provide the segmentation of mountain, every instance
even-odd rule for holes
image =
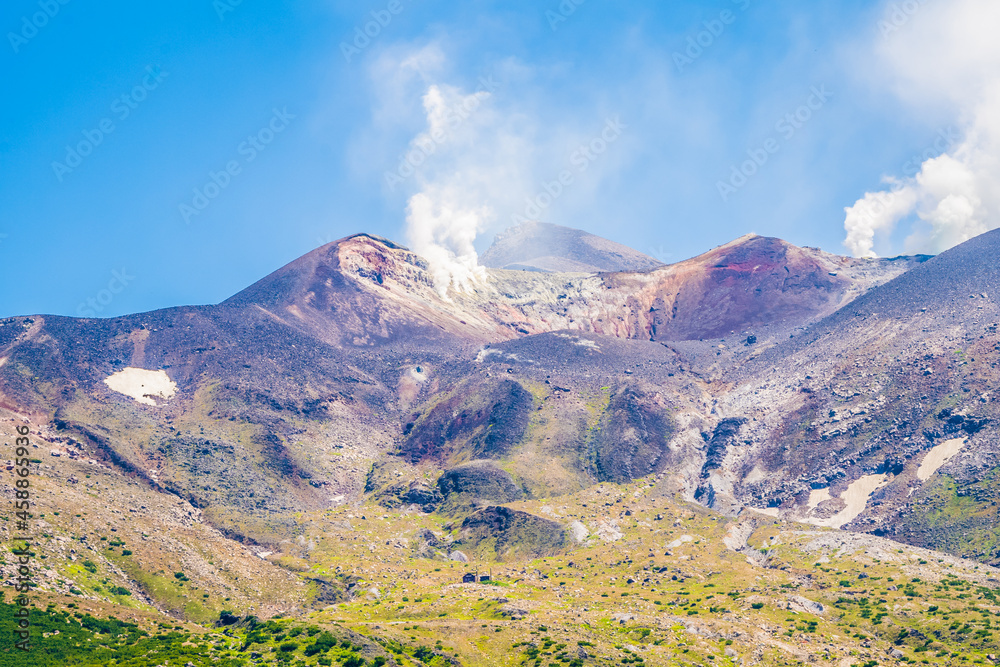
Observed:
[[[712,598],[707,581],[720,572],[734,572],[725,585],[741,599],[794,590],[829,607],[891,597],[902,610],[918,599],[869,582],[844,586],[839,576],[915,577],[899,558],[956,563],[937,551],[976,559],[984,601],[1000,555],[997,537],[997,354],[1000,350],[997,255],[1000,233],[994,231],[933,258],[851,259],[752,234],[676,264],[621,271],[546,272],[492,268],[472,290],[440,296],[425,259],[388,240],[362,233],[315,249],[218,305],[174,308],[102,320],[37,315],[0,321],[0,419],[32,429],[39,544],[49,568],[39,590],[88,600],[94,614],[122,604],[207,623],[226,610],[267,617],[279,613],[343,621],[381,646],[415,641],[365,624],[401,620],[380,603],[428,602],[405,620],[489,617],[518,637],[498,649],[527,660],[512,644],[543,646],[517,618],[581,624],[557,611],[581,595],[589,623],[615,612],[640,618],[654,588],[676,598],[696,584],[700,601]],[[699,612],[720,621],[697,630],[733,640],[740,656],[807,657],[815,651],[785,650],[779,633],[759,637],[757,622],[784,624],[785,605],[763,620],[744,605],[728,620],[715,602]],[[860,609],[835,613],[916,659],[920,646],[960,647],[963,634],[912,620],[923,611],[892,611],[895,639],[887,638]],[[458,601],[446,581],[469,560],[481,570],[494,566],[535,593]],[[862,539],[866,573],[840,551],[783,542],[794,525],[818,544]],[[628,579],[648,598],[606,601],[597,591],[620,585]],[[853,633],[831,643],[831,651],[869,651]],[[593,640],[602,656],[622,660],[611,635]],[[928,565],[919,576],[953,583],[940,567]],[[614,583],[590,571],[586,557],[602,563]],[[806,552],[838,563],[816,571]],[[977,634],[975,650],[992,650],[991,639]],[[934,640],[900,639],[902,629]],[[469,661],[472,648],[452,647]],[[782,567],[768,567],[773,549]]]
[[[178,308],[103,320],[42,316],[8,319],[0,329],[0,404],[90,447],[121,468],[204,509],[227,534],[266,542],[276,530],[292,530],[298,509],[328,507],[331,497],[359,498],[371,484],[369,469],[381,459],[409,464],[402,477],[413,478],[423,465],[464,463],[470,457],[509,458],[534,493],[573,491],[601,479],[623,480],[669,464],[688,466],[701,455],[667,438],[676,404],[697,406],[687,419],[705,422],[703,380],[689,372],[675,342],[755,331],[762,342],[817,320],[871,287],[905,270],[917,260],[867,261],[845,259],[761,237],[747,236],[694,259],[642,273],[568,275],[496,270],[480,288],[445,301],[434,288],[426,261],[401,246],[367,235],[357,235],[312,251],[217,306]],[[170,396],[146,398],[116,390],[113,383],[145,373],[154,381],[177,386]],[[519,446],[531,414],[544,415],[559,432],[537,449]],[[614,440],[590,435],[599,422],[636,440],[635,450],[623,451]],[[502,439],[486,437],[499,419],[510,429]],[[634,429],[634,421],[662,424],[662,430]],[[557,382],[573,391],[555,393],[562,401],[547,401]],[[330,442],[351,456],[329,456]],[[532,393],[528,378],[545,385]]]
[[[994,231],[962,244],[873,289],[797,336],[774,346],[730,376],[742,388],[720,399],[717,410],[736,419],[749,419],[732,439],[740,446],[732,451],[717,485],[744,499],[757,498],[788,516],[875,533],[992,562],[1000,561],[1000,549],[995,532],[997,488],[992,481],[1000,471],[1000,451],[995,443],[999,415],[994,390],[998,378],[1000,269],[991,258],[1000,250],[1000,232]]]
[[[813,249],[795,247],[780,240],[749,235],[690,260],[652,270],[607,274],[567,275],[505,270],[490,271],[488,281],[471,292],[454,294],[446,300],[437,293],[426,261],[403,247],[370,235],[356,235],[310,252],[223,303],[221,307],[263,313],[318,340],[343,348],[394,346],[404,339],[408,345],[429,346],[435,341],[495,342],[532,334],[568,329],[634,339],[677,340],[711,337],[755,326],[780,330],[801,325],[828,314],[860,294],[919,263],[919,258],[869,261],[839,257]]]
[[[509,229],[496,236],[492,244],[480,258],[482,264],[490,268],[552,272],[616,272],[643,271],[662,266],[662,262],[622,245],[583,231],[547,223],[529,222]]]
[[[297,509],[327,507],[330,497],[358,498],[372,485],[368,468],[379,460],[409,464],[402,477],[413,478],[424,465],[455,465],[475,457],[510,461],[528,493],[569,492],[603,479],[622,481],[672,464],[682,470],[700,460],[701,439],[674,433],[679,408],[687,421],[709,428],[715,418],[704,410],[707,380],[693,371],[680,343],[727,335],[734,350],[751,334],[766,344],[829,314],[871,288],[918,264],[920,259],[852,260],[751,235],[684,262],[639,273],[569,275],[499,270],[474,291],[444,299],[435,291],[426,261],[403,247],[363,233],[325,246],[293,262],[217,306],[177,308],[99,321],[43,316],[9,319],[0,330],[0,404],[86,443],[121,468],[203,507],[228,534],[265,541],[280,524],[290,529]],[[148,372],[152,381],[176,385],[176,392],[158,399],[116,390],[113,383]],[[537,447],[523,446],[532,412],[557,428]],[[353,456],[329,457],[330,442]],[[618,432],[635,446],[623,449],[611,434]]]

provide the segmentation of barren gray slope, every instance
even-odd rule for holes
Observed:
[[[546,223],[530,222],[507,230],[496,237],[493,244],[480,258],[483,265],[493,268],[532,270],[550,272],[608,272],[643,271],[662,266],[662,262],[628,247],[583,231]]]

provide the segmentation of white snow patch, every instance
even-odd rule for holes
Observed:
[[[537,363],[530,359],[523,358],[516,353],[505,352],[501,350],[493,348],[483,348],[478,353],[475,359],[476,363],[481,363],[494,356],[499,357],[501,361],[506,361],[519,362],[531,364]]]
[[[944,465],[952,458],[957,455],[967,442],[967,438],[957,438],[949,440],[937,445],[928,452],[922,461],[917,471],[917,476],[919,480],[926,481],[932,477],[936,471]]]
[[[103,381],[113,391],[129,396],[140,403],[152,406],[158,405],[155,399],[160,398],[168,401],[176,394],[177,386],[163,370],[154,371],[137,368],[129,367],[110,376]]]
[[[821,489],[811,490],[808,502],[808,506],[811,511],[816,509],[821,502],[832,499],[828,488],[823,488]]]
[[[779,508],[766,508],[750,507],[749,509],[762,514],[776,518],[780,518],[780,512]]]
[[[852,521],[863,512],[871,495],[887,483],[885,474],[863,476],[850,484],[841,497],[846,504],[845,508],[831,517],[824,519],[808,518],[803,521],[814,525],[829,527],[838,529]]]

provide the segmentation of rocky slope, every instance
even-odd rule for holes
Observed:
[[[495,269],[473,291],[439,295],[423,258],[384,239],[362,234],[316,249],[219,305],[168,309],[102,321],[37,315],[0,321],[0,424],[30,426],[34,440],[35,525],[44,559],[38,591],[125,607],[206,622],[227,609],[267,616],[280,612],[362,630],[377,643],[402,642],[397,664],[486,664],[498,652],[512,657],[505,664],[532,664],[546,652],[588,665],[647,657],[652,665],[688,651],[717,663],[780,664],[792,659],[844,665],[850,656],[952,659],[998,652],[979,611],[993,613],[995,576],[985,564],[1000,562],[996,395],[1000,315],[1000,232],[989,233],[932,259],[854,260],[751,235],[684,262],[635,272],[567,273]],[[461,562],[499,570],[512,586],[488,601],[483,588],[448,589]],[[722,571],[738,608],[714,603],[708,584]],[[783,630],[788,614],[812,614],[817,602],[835,614]],[[418,642],[445,632],[460,638],[446,650]],[[573,636],[587,657],[548,650]],[[807,536],[789,541],[790,520],[813,524]],[[537,624],[558,625],[559,641],[544,642]],[[862,574],[911,585],[854,584]],[[934,582],[934,605],[923,604],[925,578]],[[939,549],[984,563],[977,565],[918,548]],[[319,664],[300,647],[288,651],[306,664]],[[810,638],[817,627],[825,633],[822,647]],[[703,613],[712,623],[683,622]],[[488,619],[485,633],[468,619]],[[605,599],[621,585],[624,599]],[[982,607],[963,606],[973,593]]]
[[[180,505],[173,522],[160,515],[157,530],[139,535],[143,514],[121,522],[114,510],[141,503],[143,511],[158,509],[154,495],[109,468],[98,476],[95,465],[52,456],[31,466],[46,524],[32,565],[47,574],[32,593],[35,647],[27,662],[7,646],[0,648],[2,664],[143,666],[153,664],[229,665],[393,665],[400,667],[563,665],[784,665],[804,663],[835,666],[895,664],[902,660],[944,665],[988,664],[999,650],[994,623],[1000,574],[995,568],[876,537],[796,525],[748,510],[732,518],[674,499],[669,475],[651,475],[627,484],[604,483],[551,500],[525,499],[481,510],[460,521],[405,505],[389,510],[369,502],[301,513],[298,534],[246,559],[235,545],[221,552],[194,507]],[[62,476],[80,464],[90,471],[79,483],[100,484],[102,492],[63,498]],[[148,588],[130,575],[157,567],[171,582]],[[178,620],[186,611],[168,607],[170,599],[201,608],[200,626]],[[175,539],[176,560],[162,559],[161,544]],[[0,558],[4,580],[14,578],[15,564]],[[4,598],[2,626],[10,631],[11,604]],[[464,575],[489,574],[490,581],[463,582]],[[53,446],[41,436],[38,447]]]
[[[323,545],[307,527],[321,525],[352,558],[368,558],[397,543],[398,532],[360,541],[346,527],[369,515],[425,522],[433,534],[411,535],[405,563],[448,557],[453,550],[484,564],[573,553],[575,536],[620,534],[621,516],[574,520],[542,512],[542,502],[651,478],[664,503],[693,502],[730,517],[752,509],[775,518],[878,535],[991,563],[1000,562],[996,533],[998,460],[996,399],[1000,277],[995,263],[1000,237],[995,231],[934,258],[851,259],[750,235],[683,262],[634,272],[568,273],[494,269],[474,290],[441,297],[422,257],[383,239],[362,234],[319,248],[216,306],[176,308],[99,321],[36,315],[0,321],[0,408],[10,423],[27,423],[58,456],[39,451],[46,498],[40,508],[54,565],[45,585],[63,595],[74,589],[117,604],[134,602],[203,621],[230,602],[256,614],[285,610],[300,614],[356,595],[356,581],[308,555]],[[199,599],[170,579],[175,561],[198,575]],[[116,532],[135,558],[93,546]],[[79,569],[80,555],[98,566],[99,579]],[[110,584],[130,590],[130,600],[108,592]],[[634,549],[677,549],[636,541]]]
[[[99,321],[45,316],[7,319],[0,327],[0,404],[83,444],[97,456],[200,507],[227,534],[262,540],[292,529],[298,509],[326,507],[364,492],[371,465],[388,457],[406,468],[398,472],[409,480],[428,466],[450,467],[478,457],[504,461],[513,482],[530,494],[571,492],[600,480],[625,480],[670,466],[688,476],[701,467],[701,432],[712,427],[707,380],[692,372],[678,343],[710,336],[757,336],[763,343],[809,324],[920,261],[855,261],[761,237],[748,236],[688,261],[642,273],[572,274],[496,271],[475,291],[442,298],[432,284],[426,263],[412,252],[382,239],[361,234],[313,251],[217,306],[177,308]],[[129,394],[128,385],[143,376],[169,389],[168,395]]]
[[[992,232],[951,250],[866,294],[796,337],[766,349],[754,360],[727,373],[736,389],[719,398],[718,413],[745,420],[725,456],[724,473],[716,473],[717,487],[747,502],[754,498],[786,515],[835,526],[870,531],[995,562],[1000,558],[996,534],[995,486],[989,482],[997,474],[998,456],[996,388],[1000,347],[1000,268],[991,259],[1000,248],[1000,234]]]
[[[779,240],[750,235],[683,262],[639,273],[557,274],[496,270],[476,289],[442,298],[435,289],[426,262],[414,253],[383,239],[360,235],[316,249],[223,303],[222,307],[267,314],[277,321],[339,347],[385,346],[405,342],[428,348],[435,341],[489,342],[566,329],[644,340],[685,340],[725,335],[753,327],[781,332],[826,316],[872,287],[894,278],[926,258],[902,258],[895,260],[856,260],[791,245]]]

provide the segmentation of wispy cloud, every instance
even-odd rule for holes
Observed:
[[[511,59],[497,63],[462,86],[450,60],[437,43],[419,47],[388,49],[371,68],[377,103],[372,122],[387,135],[397,134],[398,127],[409,127],[412,133],[397,158],[382,166],[381,174],[387,196],[405,196],[407,240],[411,247],[430,262],[437,289],[445,297],[450,290],[467,290],[483,283],[486,272],[479,267],[474,243],[480,235],[506,227],[544,185],[545,177],[560,173],[582,142],[591,142],[604,122],[595,108],[587,128],[583,118],[586,111],[560,115],[538,90],[539,73]],[[599,179],[601,170],[595,167],[587,179]],[[413,98],[420,99],[420,108],[414,108]],[[419,113],[419,128],[412,120]]]
[[[846,247],[857,256],[874,256],[876,244],[900,227],[905,233],[904,251],[937,253],[1000,225],[1000,40],[996,40],[995,27],[1000,24],[1000,5],[990,0],[957,0],[946,3],[923,3],[904,20],[892,16],[893,4],[887,4],[887,17],[879,22],[875,47],[888,84],[903,101],[918,109],[942,108],[953,117],[962,137],[954,146],[922,162],[916,175],[888,174],[884,179],[886,187],[876,192],[868,192],[845,212]]]
[[[480,78],[478,90],[467,90],[448,82],[450,67],[439,46],[432,44],[419,49],[384,58],[373,68],[377,75],[389,75],[382,79],[381,100],[395,100],[401,109],[408,106],[406,98],[420,92],[423,127],[408,143],[397,164],[384,172],[385,188],[393,193],[398,189],[407,196],[406,210],[407,240],[413,250],[429,261],[436,288],[446,298],[450,289],[469,290],[485,280],[485,271],[479,266],[474,244],[476,238],[496,219],[496,211],[511,191],[516,191],[530,151],[525,128],[512,126],[510,116],[498,109],[494,99],[501,84],[493,73]],[[392,118],[394,110],[377,110],[375,114]],[[404,116],[399,122],[410,122]]]

